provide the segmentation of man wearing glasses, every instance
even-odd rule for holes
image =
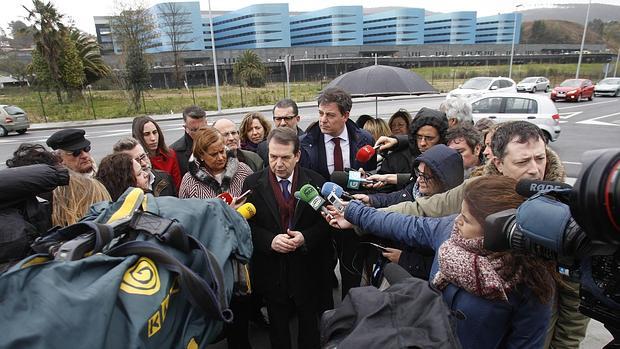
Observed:
[[[250,167],[255,172],[263,169],[263,160],[258,155],[253,152],[244,150],[240,148],[240,138],[238,129],[234,122],[228,119],[218,119],[213,125],[224,137],[226,146],[228,151],[228,154],[236,158]]]
[[[290,99],[282,99],[276,103],[272,111],[273,117],[274,127],[288,127],[297,132],[298,137],[302,137],[305,133],[298,125],[300,118],[297,103]],[[262,159],[264,164],[268,164],[268,151],[267,142],[264,141],[258,144],[257,153]]]
[[[85,131],[81,129],[64,129],[54,133],[47,139],[46,144],[53,149],[60,158],[63,165],[74,172],[91,176],[95,174],[95,163],[90,153],[91,147],[91,142],[84,137]]]
[[[182,115],[183,115],[185,134],[171,145],[170,146],[176,153],[180,171],[181,177],[188,171],[188,165],[189,159],[192,153],[193,143],[193,136],[200,128],[207,125],[206,114],[204,110],[196,105],[185,108]]]
[[[129,155],[141,165],[143,171],[147,173],[149,177],[149,189],[153,194],[155,196],[177,196],[176,189],[171,175],[164,171],[153,169],[149,158],[141,144],[134,137],[125,137],[114,144],[113,149],[114,153],[122,152]]]

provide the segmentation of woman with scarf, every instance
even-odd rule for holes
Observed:
[[[179,194],[179,198],[203,198],[201,199],[214,198],[221,193],[227,192],[234,197],[240,197],[243,183],[246,177],[252,174],[252,170],[245,164],[240,162],[235,157],[228,157],[223,135],[216,129],[212,127],[201,127],[194,136],[193,152],[189,162],[189,170],[184,176],[181,183]]]
[[[252,112],[245,115],[240,124],[239,132],[241,143],[241,149],[257,153],[258,144],[265,140],[271,129],[271,126],[267,119],[260,113],[256,112]]]
[[[360,229],[381,237],[395,239],[411,246],[430,247],[436,251],[429,282],[441,291],[444,299],[455,315],[457,322],[456,331],[463,348],[543,348],[551,310],[551,303],[555,283],[558,279],[552,263],[521,252],[507,252],[495,253],[484,249],[484,236],[495,232],[484,232],[484,220],[490,214],[517,207],[525,200],[515,192],[516,180],[504,176],[485,176],[467,183],[460,214],[440,218],[420,217],[378,211],[353,200],[347,207],[343,216],[337,216],[329,222],[334,227],[345,229],[355,224]]]

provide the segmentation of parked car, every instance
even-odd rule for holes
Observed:
[[[448,93],[447,98],[460,97],[465,99],[476,98],[489,93],[512,92],[516,92],[516,84],[512,79],[500,77],[476,77],[468,80],[457,88]]]
[[[550,83],[548,79],[544,77],[526,77],[517,84],[516,88],[518,93],[522,91],[527,92],[536,93],[537,91],[541,91],[548,92],[550,88]]]
[[[487,95],[470,100],[472,107],[473,118],[475,122],[483,118],[488,118],[498,123],[509,121],[521,120],[530,122],[537,125],[544,133],[546,138],[545,142],[558,140],[561,130],[559,121],[560,117],[557,109],[554,103],[545,95],[527,95],[515,93],[497,93],[499,94]]]
[[[10,132],[16,132],[22,134],[26,132],[30,125],[26,112],[20,108],[16,106],[12,105],[0,105],[0,136],[6,136]]]
[[[594,95],[598,96],[601,95],[606,95],[615,97],[620,96],[620,78],[607,78],[600,81],[595,85],[594,90]]]
[[[550,98],[554,101],[561,100],[574,101],[578,102],[582,99],[586,98],[592,101],[594,93],[594,86],[591,80],[585,79],[567,79],[558,86],[552,90]]]

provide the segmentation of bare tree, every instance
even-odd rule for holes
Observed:
[[[111,27],[115,43],[120,45],[123,54],[122,59],[125,65],[125,71],[122,79],[125,83],[125,88],[131,92],[131,100],[134,110],[139,110],[142,92],[150,81],[149,71],[149,67],[145,53],[146,49],[155,46],[156,35],[154,22],[151,12],[142,4],[136,1],[129,3],[120,3],[116,5],[117,7],[116,13],[111,20]]]
[[[186,11],[179,3],[168,2],[157,5],[160,11],[159,16],[162,26],[162,31],[168,39],[170,44],[173,57],[173,61],[175,72],[175,87],[179,88],[183,85],[179,84],[183,77],[183,66],[180,57],[185,48],[185,44],[192,42],[194,38],[188,36],[192,33],[191,13]]]

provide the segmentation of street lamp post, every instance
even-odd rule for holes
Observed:
[[[511,78],[512,76],[512,69],[514,53],[515,42],[516,38],[517,24],[517,16],[518,8],[524,6],[521,4],[519,4],[515,6],[514,18],[513,23],[513,34],[512,39],[511,52],[509,68],[509,72],[508,77]]]
[[[591,4],[591,0],[590,0],[588,4],[585,21],[580,50],[579,54],[577,67],[576,72],[575,79],[579,79],[580,67],[582,60],[583,51],[588,24],[590,8]]]
[[[210,0],[208,0],[208,8],[210,28],[211,41],[214,72],[215,84],[216,89],[217,109],[220,114],[222,110],[221,107],[221,101],[219,87],[219,83],[217,67],[216,53],[214,35],[213,24],[213,20],[211,12],[211,5]]]
[[[618,66],[618,62],[620,59],[620,48],[618,48],[618,53],[615,65],[614,72],[614,77],[618,76],[616,75]]]

